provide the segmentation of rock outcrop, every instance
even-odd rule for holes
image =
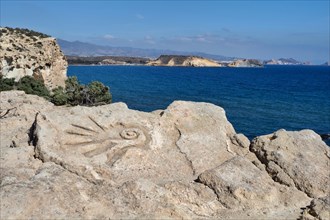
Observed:
[[[128,109],[124,102],[95,107],[57,107],[43,99],[20,91],[0,92],[1,155],[0,180],[0,219],[110,219],[130,218],[159,219],[257,219],[327,219],[329,207],[329,179],[330,161],[329,148],[314,131],[306,130],[296,132],[278,131],[273,134],[258,137],[251,142],[242,134],[237,134],[232,126],[227,120],[223,109],[212,104],[177,101],[171,104],[167,109],[146,113]]]
[[[267,65],[303,65],[308,63],[301,62],[296,60],[292,58],[280,58],[278,59],[273,59],[264,61],[264,64]]]
[[[228,67],[262,67],[263,65],[259,60],[253,59],[244,59],[240,60],[236,60],[228,64]]]
[[[171,55],[170,55],[161,55],[159,58],[153,61],[151,61],[146,65],[155,66],[179,66],[198,67],[217,67],[221,66],[218,62],[208,59],[202,57],[192,56]]]
[[[315,198],[327,196],[330,191],[330,169],[323,169],[330,166],[330,148],[326,147],[320,136],[311,130],[303,130],[299,132],[289,132],[284,130],[280,130],[272,134],[258,137],[252,141],[251,147],[251,151],[255,153],[259,160],[265,164],[267,170],[274,180],[280,183],[291,187],[295,187],[304,192],[309,196]],[[320,152],[317,154],[314,152]]]
[[[0,65],[1,75],[6,78],[15,78],[16,81],[25,76],[32,76],[43,81],[46,87],[50,90],[59,86],[63,86],[65,85],[67,66],[67,62],[55,39],[46,35],[25,29],[0,28],[1,37],[0,40]]]

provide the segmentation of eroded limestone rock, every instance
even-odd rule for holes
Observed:
[[[309,204],[310,200],[306,195],[298,190],[294,189],[275,183],[267,173],[267,172],[260,170],[247,159],[240,156],[238,156],[225,162],[218,167],[205,172],[200,175],[198,180],[202,183],[208,186],[215,191],[222,205],[229,209],[255,210],[259,210],[267,216],[275,206],[278,211],[285,209],[292,210],[296,210],[298,213],[291,213],[299,216],[299,208],[307,204]]]
[[[1,75],[6,78],[15,78],[16,81],[25,76],[33,76],[34,78],[43,80],[46,87],[51,90],[59,86],[65,87],[66,74],[68,65],[66,60],[55,39],[43,34],[23,29],[0,28],[1,35],[0,42],[0,67]]]
[[[274,180],[288,186],[295,187],[304,192],[311,197],[316,198],[326,196],[330,191],[330,148],[322,141],[320,136],[311,130],[304,130],[297,132],[293,132],[282,130],[280,130],[272,134],[258,137],[252,141],[251,149],[265,166],[267,170]]]
[[[318,218],[325,219],[328,201],[323,198],[308,198],[309,193],[316,196],[329,194],[329,189],[319,183],[326,184],[328,180],[325,176],[329,158],[322,142],[310,131],[277,133],[280,142],[275,142],[274,134],[257,138],[249,148],[250,142],[243,134],[237,134],[232,126],[227,120],[223,109],[212,104],[177,101],[171,104],[167,109],[148,113],[131,110],[123,103],[117,103],[95,107],[57,107],[42,98],[19,91],[0,92],[0,123],[1,127],[0,158],[1,162],[0,189],[0,219],[124,219],[177,219],[181,218],[188,219],[277,219]],[[283,171],[285,166],[302,167],[295,172],[311,171],[295,177]],[[269,155],[286,155],[282,161],[269,156],[267,164],[259,150]],[[296,187],[312,178],[317,181],[309,187]],[[288,163],[287,158],[296,158],[293,163]],[[313,161],[312,158],[324,161]]]
[[[150,179],[158,183],[176,180],[193,180],[202,172],[220,164],[236,155],[235,150],[249,150],[236,143],[231,143],[231,137],[236,134],[231,124],[227,121],[224,111],[219,107],[207,103],[175,102],[160,115],[141,112],[128,109],[124,103],[116,103],[111,105],[99,107],[91,107],[55,108],[54,111],[41,112],[37,120],[35,134],[38,140],[36,148],[36,156],[44,161],[49,161],[60,164],[73,172],[78,173],[91,181],[109,181],[114,184],[121,184],[126,181],[130,181],[140,178]]]

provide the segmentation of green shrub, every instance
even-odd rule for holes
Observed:
[[[69,77],[66,81],[66,92],[68,100],[68,104],[73,105],[84,105],[91,106],[98,105],[107,104],[111,103],[112,99],[112,98],[109,87],[106,86],[100,82],[96,81],[92,82],[86,86],[79,83],[77,77],[73,76],[74,77]]]
[[[0,73],[0,91],[6,91],[13,90],[15,85],[15,83],[14,78],[4,78]]]
[[[19,90],[23,90],[26,94],[34,94],[45,98],[49,100],[56,105],[64,105],[68,104],[73,106],[78,105],[93,106],[98,105],[109,104],[112,100],[112,96],[110,92],[110,88],[106,86],[100,82],[94,81],[87,85],[80,84],[76,76],[70,77],[66,80],[65,84],[65,88],[61,87],[55,88],[51,94],[45,86],[43,82],[30,76],[25,76],[20,79],[19,82],[15,82],[13,78],[9,79],[8,78],[4,78],[0,74],[0,91],[6,91],[15,89]]]
[[[68,102],[68,95],[67,95],[65,90],[64,88],[60,86],[60,87],[55,88],[52,92],[51,98],[51,102],[58,106],[61,105],[66,105]]]
[[[38,80],[37,80],[31,76],[23,76],[19,81],[16,86],[18,90],[22,90],[26,93],[28,94],[32,94],[47,98],[49,98],[50,94],[50,93],[42,81]]]
[[[83,104],[88,105],[98,105],[107,104],[111,103],[112,98],[108,87],[97,81],[94,81],[89,84],[82,90],[83,94]]]
[[[78,105],[82,103],[82,99],[81,92],[83,90],[83,86],[81,85],[80,84],[76,76],[74,76],[68,78],[65,83],[66,87],[66,92],[68,99],[68,103],[71,105]]]

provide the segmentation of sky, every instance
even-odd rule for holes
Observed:
[[[224,1],[218,0],[191,1],[187,0],[150,1],[104,1],[61,0],[53,1],[27,1],[1,0],[1,13],[0,26],[27,28],[42,32],[61,39],[72,41],[77,40],[102,45],[157,49],[167,49],[180,51],[201,52],[220,55],[260,59],[285,58],[294,58],[301,61],[310,61],[316,65],[330,60],[329,55],[329,12],[329,0],[299,0],[291,1],[279,0],[273,1],[261,0],[257,1],[239,0]]]

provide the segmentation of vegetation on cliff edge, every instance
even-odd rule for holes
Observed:
[[[35,31],[24,28],[17,28],[5,27],[0,30],[0,36],[7,33],[10,34],[24,35],[25,35],[32,38],[34,37],[45,38],[50,37],[49,35]]]
[[[0,74],[0,91],[17,90],[21,90],[28,94],[32,94],[40,96],[45,98],[50,101],[56,105],[67,105],[76,106],[74,105],[93,106],[107,104],[111,103],[112,99],[109,87],[106,86],[100,82],[96,81],[91,82],[87,85],[80,84],[76,76],[67,78],[65,88],[61,87],[56,88],[50,92],[45,86],[43,82],[34,78],[30,76],[25,76],[21,78],[18,82],[15,82],[13,78],[9,79],[7,78],[3,78]]]

